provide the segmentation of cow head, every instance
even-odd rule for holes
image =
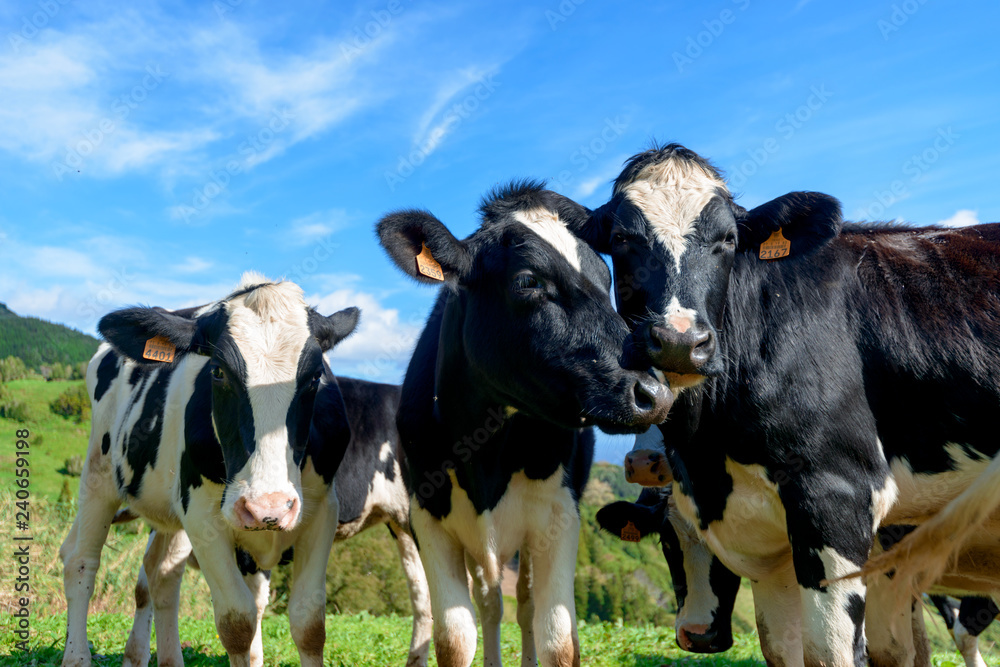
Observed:
[[[613,199],[595,211],[583,234],[598,251],[610,253],[614,267],[618,310],[635,331],[635,346],[646,353],[653,367],[663,371],[675,392],[722,373],[724,360],[719,348],[719,338],[733,264],[739,255],[756,256],[761,243],[779,228],[791,245],[791,260],[838,233],[841,221],[839,204],[831,197],[817,193],[790,193],[748,212],[735,203],[720,173],[706,159],[675,143],[633,156],[615,182]]]
[[[636,431],[663,420],[673,399],[667,388],[648,374],[623,369],[621,359],[628,329],[610,305],[610,272],[597,254],[570,231],[588,220],[588,211],[565,197],[543,189],[539,183],[514,183],[493,193],[481,205],[482,223],[479,230],[463,241],[456,239],[442,222],[426,211],[410,210],[391,214],[379,222],[377,230],[383,247],[403,271],[424,283],[442,284],[420,272],[415,258],[424,248],[440,266],[441,276],[450,292],[443,315],[440,354],[448,355],[491,404],[503,405],[572,429],[594,423],[609,431]]]
[[[732,645],[732,614],[741,579],[725,567],[712,553],[693,527],[674,508],[669,488],[659,489],[644,489],[635,503],[621,501],[609,504],[597,512],[597,521],[603,529],[619,537],[629,522],[638,530],[639,536],[658,535],[670,571],[678,609],[675,624],[675,638],[678,646],[684,650],[697,653],[714,653],[728,650]]]
[[[301,289],[292,282],[272,282],[248,272],[234,292],[222,300],[191,313],[177,314],[157,308],[128,308],[108,314],[98,324],[99,331],[121,354],[139,363],[146,363],[142,356],[147,339],[163,337],[176,348],[175,365],[191,355],[202,355],[205,359],[191,357],[187,362],[197,364],[193,381],[210,383],[212,429],[222,449],[226,483],[222,509],[223,516],[239,530],[288,530],[298,525],[302,505],[300,467],[307,447],[314,401],[326,368],[323,354],[354,330],[360,311],[351,307],[325,318],[305,305]]]

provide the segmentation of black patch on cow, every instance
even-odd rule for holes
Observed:
[[[863,665],[866,661],[866,648],[864,631],[865,609],[865,599],[860,593],[851,593],[845,605],[845,610],[854,625],[854,635],[855,665]]]
[[[106,432],[102,438],[101,450],[103,455],[107,455],[110,451],[111,443],[110,433]]]
[[[320,386],[320,380],[326,371],[324,359],[320,346],[313,338],[309,338],[300,353],[297,365],[295,390],[286,415],[286,426],[289,443],[292,449],[294,463],[301,467],[307,448],[315,400]]]
[[[99,402],[103,396],[110,387],[113,381],[118,375],[120,367],[120,359],[113,349],[105,354],[98,366],[96,375],[97,381],[94,391],[94,403]]]
[[[246,386],[248,377],[245,361],[242,354],[225,325],[224,318],[216,317],[219,332],[208,336],[208,340],[215,341],[212,361],[206,365],[206,372],[210,372],[212,365],[219,365],[228,379],[221,382],[210,380],[212,413],[214,418],[223,454],[226,478],[231,479],[245,467],[256,446],[256,437],[253,412]]]
[[[958,619],[970,634],[978,637],[993,621],[1000,612],[1000,607],[989,597],[964,597],[961,601]]]
[[[331,469],[336,471],[336,487],[340,508],[339,523],[348,523],[358,520],[363,514],[375,475],[380,472],[390,484],[396,478],[395,465],[398,455],[398,437],[395,426],[395,416],[399,401],[399,387],[339,377],[337,383],[341,396],[340,405],[333,394],[325,395],[326,387],[320,391],[313,417],[316,442],[317,471],[323,470],[324,480]],[[390,444],[390,455],[383,461],[379,459],[384,442]],[[335,465],[338,449],[343,459]],[[343,406],[346,412],[339,411],[339,405]],[[345,415],[350,425],[344,423]]]
[[[201,487],[203,478],[217,484],[224,484],[226,477],[226,470],[221,446],[215,436],[211,420],[212,390],[209,365],[207,364],[196,376],[192,392],[185,407],[185,441],[184,450],[181,455],[179,483],[183,510],[187,513],[190,496],[190,489]]]
[[[285,565],[289,564],[293,561],[294,555],[294,546],[290,546],[283,552],[281,556],[279,561],[279,565]]]
[[[140,366],[135,366],[131,371],[128,380],[129,385],[134,387],[139,381],[143,374],[143,368]]]
[[[235,554],[236,562],[240,572],[244,576],[253,575],[260,571],[259,567],[256,561],[250,553],[238,545],[235,549]]]
[[[160,444],[166,401],[166,393],[174,366],[165,365],[149,373],[143,384],[150,383],[143,402],[140,414],[127,438],[126,456],[133,475],[125,492],[134,497],[139,495],[143,478],[147,467],[151,468],[155,467]],[[137,397],[142,394],[142,385],[136,392]]]
[[[119,491],[124,491],[126,486],[121,466],[115,466],[115,475],[117,484]]]

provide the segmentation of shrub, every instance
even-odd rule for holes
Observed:
[[[74,477],[78,477],[82,475],[84,461],[84,457],[81,455],[75,455],[65,460],[65,466],[66,474]]]
[[[0,417],[23,423],[34,420],[30,409],[27,404],[14,398],[1,384],[0,386]]]
[[[78,423],[90,419],[91,411],[90,400],[85,386],[81,385],[75,385],[62,393],[55,400],[50,403],[50,409],[53,413],[69,418],[74,418]]]

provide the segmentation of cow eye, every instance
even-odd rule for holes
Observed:
[[[628,243],[628,239],[623,233],[619,232],[615,232],[611,238],[611,245],[613,251],[618,250],[622,250],[627,248]]]
[[[216,383],[220,383],[225,381],[226,377],[225,371],[221,366],[213,364],[210,369],[211,376]]]
[[[516,293],[525,294],[541,289],[542,285],[538,278],[530,272],[522,272],[515,276],[513,284],[513,289]]]
[[[318,386],[322,377],[323,371],[322,369],[316,371],[311,379],[311,385],[314,387]]]

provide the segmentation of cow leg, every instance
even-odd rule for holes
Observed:
[[[803,667],[803,658],[801,628],[802,615],[801,608],[801,600],[793,568],[789,565],[774,572],[768,577],[752,582],[755,616],[762,652],[768,667]]]
[[[519,555],[519,570],[516,590],[517,600],[517,621],[521,630],[522,647],[521,662],[521,667],[537,667],[537,658],[535,647],[533,627],[534,609],[534,602],[532,594],[532,572],[530,551],[527,546],[522,546]]]
[[[472,590],[476,605],[478,609],[483,630],[483,644],[484,667],[502,667],[501,646],[501,638],[500,634],[503,611],[502,593],[499,586],[489,587],[484,579],[482,567],[476,564],[467,553],[466,558],[466,565],[472,577]]]
[[[244,575],[244,581],[254,597],[257,610],[257,619],[254,638],[249,653],[250,664],[258,666],[263,664],[263,650],[261,624],[262,617],[269,599],[269,583],[270,571],[259,571],[253,574]]]
[[[922,619],[922,609],[918,603],[915,607],[901,603],[890,581],[885,575],[877,575],[872,581],[867,593],[865,613],[869,664],[873,667],[922,667],[917,663],[918,645],[919,638],[914,637],[915,614],[920,614]]]
[[[427,577],[430,592],[433,620],[435,653],[439,667],[470,667],[476,651],[477,633],[475,614],[469,592],[463,547],[443,530],[438,519],[419,506],[415,496],[411,503],[411,526],[420,546],[421,558]]]
[[[296,541],[293,563],[293,578],[289,601],[288,611],[291,633],[299,653],[301,666],[322,667],[325,641],[326,587],[326,570],[338,526],[339,504],[333,490],[319,503],[309,526]]]
[[[217,511],[218,500],[201,497],[192,492],[190,507],[185,523],[185,531],[189,537],[195,556],[211,592],[217,632],[220,640],[229,657],[231,667],[250,667],[250,649],[254,640],[258,614],[254,595],[245,583],[235,557],[235,544],[231,537],[229,529]]]
[[[91,665],[91,655],[87,640],[87,618],[89,602],[94,590],[94,582],[100,563],[101,553],[113,518],[121,502],[114,482],[111,478],[111,467],[108,458],[100,454],[100,444],[92,442],[81,477],[77,517],[60,549],[60,556],[64,566],[64,589],[67,601],[67,626],[66,645],[62,663],[64,667]]]
[[[866,562],[874,542],[877,519],[874,515],[876,499],[856,481],[833,473],[825,475],[803,475],[780,491],[785,509],[794,567],[802,601],[802,634],[805,666],[862,667],[867,663],[865,636],[865,584],[861,578],[839,579],[859,570]],[[908,600],[903,600],[904,632],[910,630]],[[863,470],[858,476],[865,479]]]
[[[192,548],[185,532],[165,533],[154,530],[150,535],[136,587],[136,612],[132,629],[126,647],[123,665],[147,665],[149,658],[151,620],[155,617],[155,625],[157,632],[157,663],[160,667],[183,665],[178,625],[180,588],[186,562]]]
[[[424,570],[417,547],[409,531],[392,522],[390,531],[396,541],[408,586],[413,614],[413,629],[410,648],[406,667],[427,667],[432,633],[432,622],[430,595]]]
[[[998,607],[990,598],[972,597],[965,597],[961,601],[959,610],[952,631],[956,644],[965,661],[967,667],[985,667],[986,665],[979,651],[978,636],[991,624],[998,613]]]
[[[551,525],[553,529],[537,536],[531,544],[532,590],[535,602],[533,629],[537,644],[539,663],[544,667],[580,667],[580,654],[575,611],[574,576],[578,544],[580,519],[574,505],[554,505]]]
[[[927,634],[923,610],[923,605],[919,599],[913,599],[912,608],[911,625],[915,652],[914,663],[915,667],[931,667],[931,649],[928,635]]]

